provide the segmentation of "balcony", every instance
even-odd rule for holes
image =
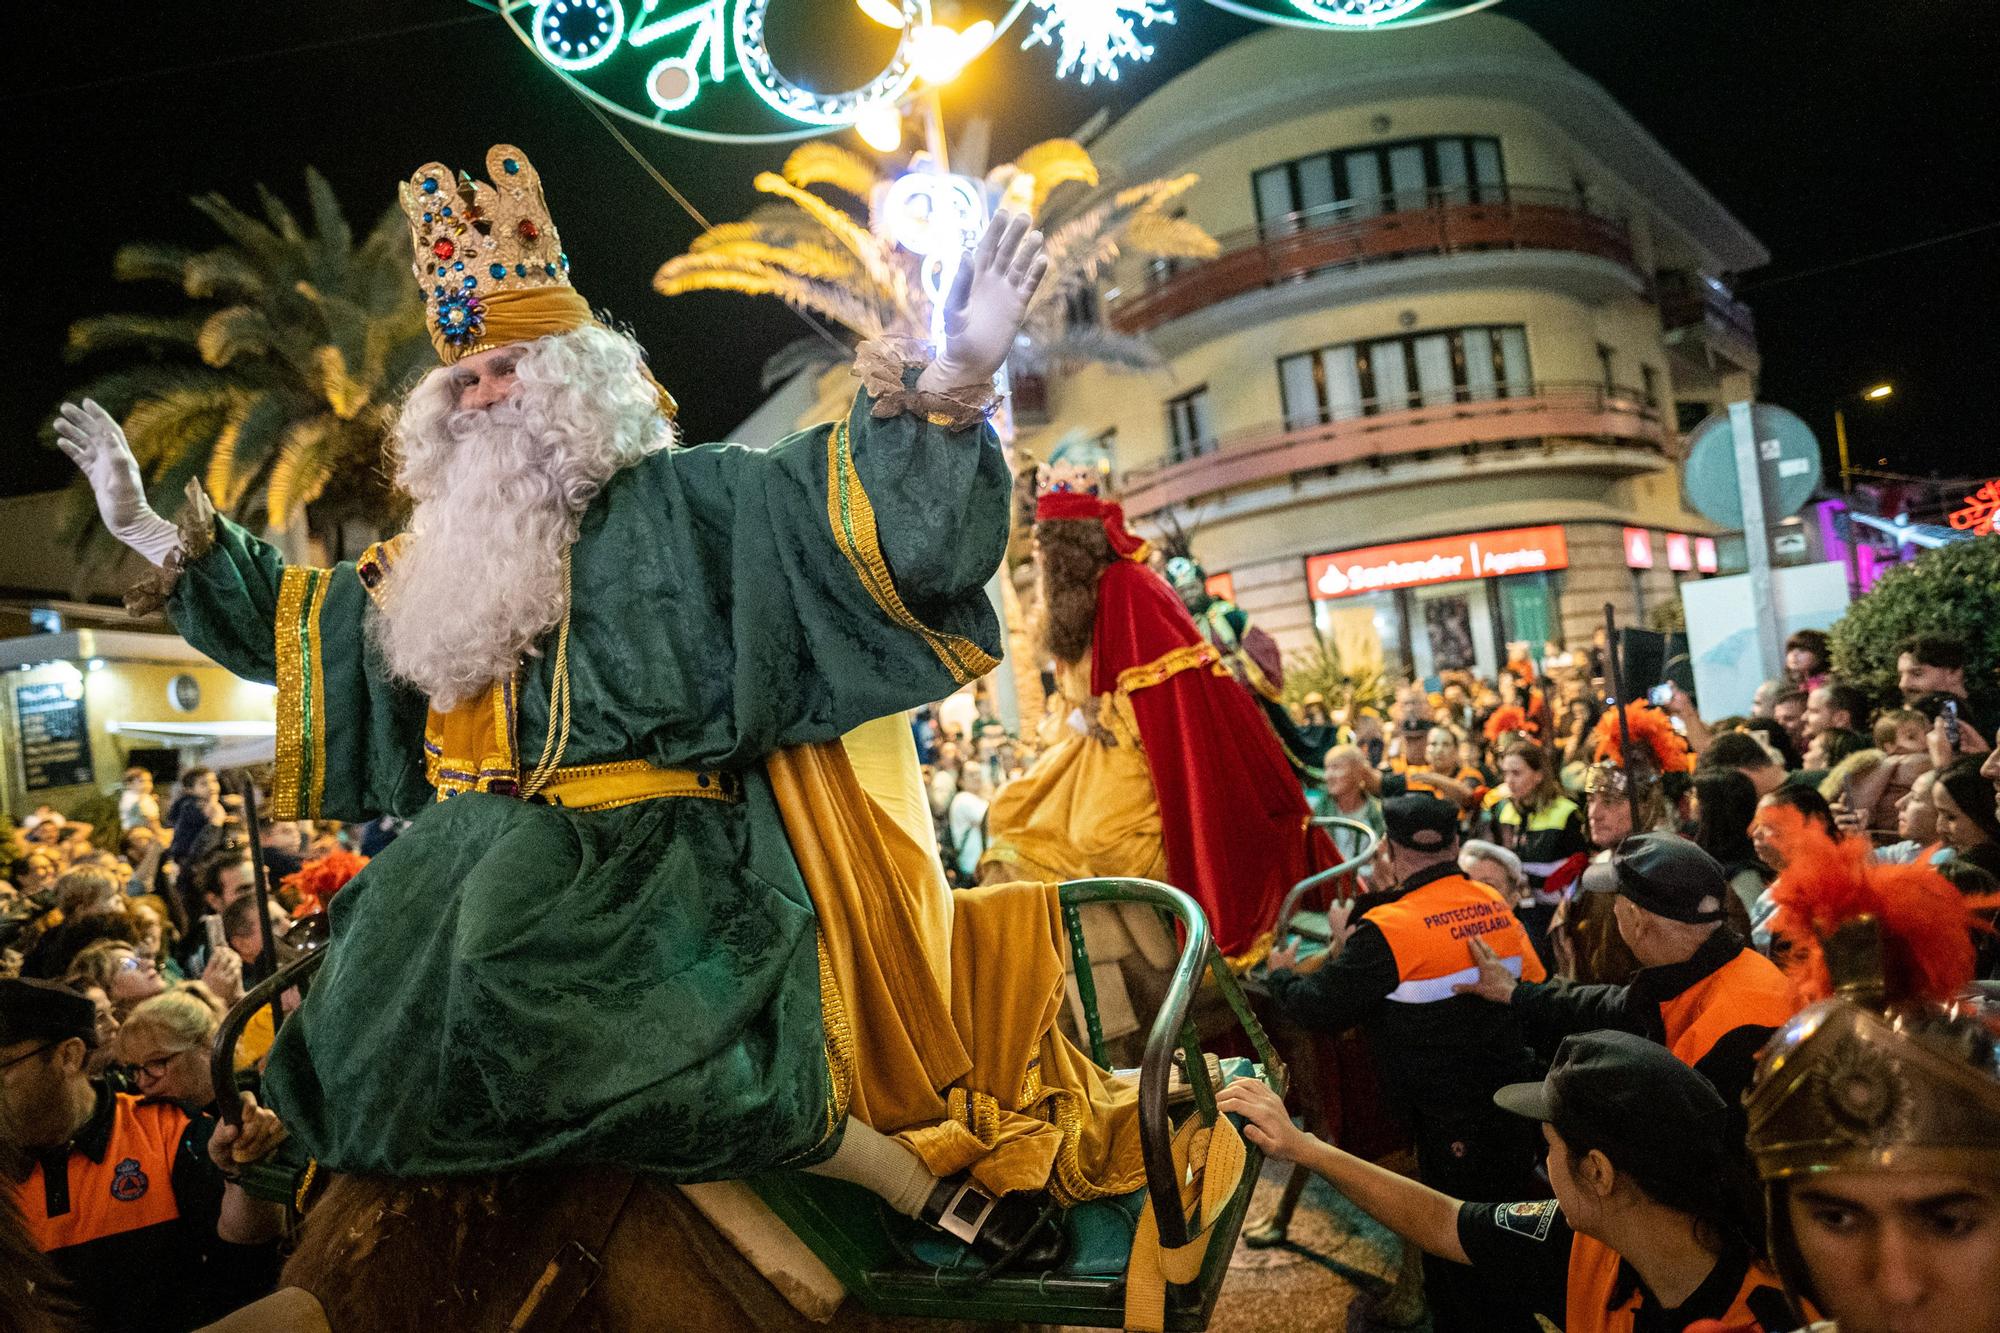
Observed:
[[[1754,318],[1748,307],[1734,297],[1723,283],[1706,275],[1678,272],[1660,273],[1657,287],[1662,326],[1667,344],[1686,356],[1691,348],[1700,349],[1692,354],[1706,369],[1709,353],[1724,360],[1737,370],[1754,372],[1760,365]]]
[[[1476,201],[1464,190],[1431,190],[1413,207],[1411,191],[1305,211],[1218,237],[1223,251],[1213,259],[1182,268],[1110,303],[1105,317],[1120,333],[1141,333],[1240,295],[1329,271],[1371,269],[1401,260],[1496,251],[1556,251],[1595,257],[1621,267],[1639,282],[1628,229],[1622,222],[1592,210],[1571,191],[1510,187],[1481,187]]]
[[[1654,466],[1666,457],[1670,432],[1657,406],[1647,404],[1637,391],[1589,383],[1537,383],[1519,386],[1512,396],[1412,406],[1400,399],[1394,409],[1294,428],[1274,425],[1232,434],[1199,455],[1128,473],[1123,484],[1125,510],[1135,518],[1242,487],[1299,477],[1355,464],[1382,465],[1397,458],[1565,437],[1640,446],[1632,459],[1635,471]]]

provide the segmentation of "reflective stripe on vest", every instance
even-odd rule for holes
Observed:
[[[1617,1253],[1595,1239],[1579,1233],[1572,1240],[1567,1282],[1564,1333],[1633,1333],[1644,1292],[1636,1291],[1616,1309],[1607,1309],[1616,1284],[1621,1259]],[[1778,1289],[1779,1281],[1769,1269],[1752,1262],[1728,1311],[1720,1317],[1720,1323],[1733,1331],[1747,1330],[1753,1333],[1781,1333],[1775,1329],[1767,1331],[1750,1306],[1751,1297],[1762,1288]]]
[[[173,1165],[189,1116],[171,1103],[142,1103],[136,1096],[120,1093],[116,1099],[108,1145],[101,1161],[94,1161],[81,1151],[71,1150],[67,1160],[67,1208],[51,1217],[49,1195],[40,1163],[15,1187],[15,1199],[39,1250],[46,1253],[172,1221],[180,1216],[171,1181]]]
[[[1767,958],[1746,948],[1721,968],[1660,1005],[1666,1045],[1677,1058],[1692,1067],[1705,1058],[1725,1035],[1744,1026],[1775,1028],[1782,1026],[1803,1007],[1792,985],[1780,969]]]
[[[1532,813],[1525,822],[1525,832],[1559,831],[1580,808],[1568,797],[1560,797]],[[1494,816],[1498,823],[1515,827],[1524,827],[1518,806],[1510,796],[1495,809]]]
[[[1547,976],[1525,932],[1505,900],[1489,886],[1455,874],[1426,883],[1401,898],[1369,909],[1362,918],[1377,925],[1396,960],[1400,983],[1387,997],[1400,1003],[1430,1003],[1453,998],[1452,985],[1474,981],[1478,975],[1467,941],[1481,937],[1515,976],[1538,982]]]

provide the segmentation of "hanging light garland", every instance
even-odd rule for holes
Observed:
[[[1123,66],[1152,58],[1158,31],[1177,22],[1171,0],[1006,0],[1002,14],[958,30],[932,22],[931,0],[854,0],[856,16],[900,33],[895,46],[875,76],[850,89],[824,89],[781,68],[766,39],[766,22],[774,6],[823,5],[829,0],[487,0],[478,0],[496,9],[547,68],[605,111],[664,132],[714,142],[784,142],[856,126],[872,145],[889,141],[892,110],[922,87],[944,85],[1033,11],[1021,49],[1052,48],[1056,78],[1116,81]],[[1330,32],[1360,32],[1439,21],[1488,7],[1499,0],[1203,0],[1218,8],[1262,22]]]

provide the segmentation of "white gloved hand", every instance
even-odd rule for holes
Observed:
[[[943,321],[945,345],[919,379],[918,389],[931,392],[990,382],[1004,363],[1025,319],[1028,306],[1049,265],[1040,231],[1030,231],[1026,214],[1001,212],[989,223],[972,254],[961,264],[945,302]]]
[[[177,528],[155,512],[147,501],[140,469],[119,424],[108,412],[89,398],[80,404],[64,403],[53,426],[60,448],[79,466],[92,488],[103,521],[112,535],[155,565],[163,565],[179,544]]]

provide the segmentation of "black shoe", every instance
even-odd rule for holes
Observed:
[[[1060,1215],[1044,1193],[1012,1193],[997,1198],[973,1181],[966,1172],[939,1181],[916,1219],[965,1243],[973,1254],[992,1268],[1044,1272],[1057,1268],[1066,1256],[1067,1238],[1060,1224]]]

